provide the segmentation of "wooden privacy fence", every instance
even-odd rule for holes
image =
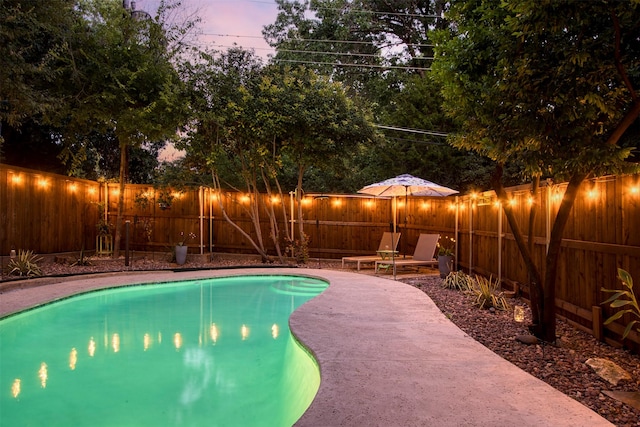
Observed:
[[[565,232],[560,258],[556,296],[560,315],[604,340],[620,335],[627,318],[604,329],[601,322],[613,312],[600,304],[606,297],[599,288],[622,288],[616,276],[618,267],[626,269],[636,280],[634,291],[640,297],[640,175],[604,177],[587,182],[578,197]],[[4,165],[0,165],[0,251],[4,264],[11,249],[30,249],[43,254],[95,249],[100,204],[106,207],[106,220],[112,224],[116,221],[118,185],[82,180]],[[203,187],[183,192],[132,184],[125,187],[125,221],[129,221],[131,248],[136,251],[169,252],[174,244],[192,232],[196,238],[187,241],[190,253],[209,254],[215,252],[255,254],[255,250],[244,237],[223,218],[220,202],[231,219],[250,236],[257,237],[248,209],[251,196],[234,192],[218,193]],[[396,219],[401,237],[399,247],[401,253],[412,254],[420,233],[437,233],[456,239],[457,266],[468,271],[498,278],[507,286],[518,284],[527,297],[527,273],[503,212],[496,204],[493,191],[456,197],[440,198],[407,197],[397,199]],[[311,258],[339,258],[343,256],[374,253],[383,232],[391,229],[393,200],[352,195],[307,195],[302,200],[302,219],[298,216],[292,193],[279,199],[258,194],[261,236],[270,254],[276,254],[271,238],[267,210],[272,208],[279,222],[281,246],[285,248],[284,229],[294,230],[294,237],[299,238],[297,224],[302,221],[310,242],[309,250]],[[534,226],[534,260],[542,266],[551,228],[566,184],[544,185],[535,199],[530,198],[528,185],[508,189],[519,225],[526,234],[530,206],[534,203],[538,211]],[[635,343],[640,342],[638,334],[633,333],[630,338]]]

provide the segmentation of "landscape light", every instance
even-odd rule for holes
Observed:
[[[524,322],[525,318],[524,306],[515,305],[517,306],[514,306],[514,321],[520,323]]]

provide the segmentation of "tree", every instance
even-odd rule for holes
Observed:
[[[178,143],[178,147],[185,149],[187,154],[185,163],[199,171],[209,171],[218,199],[218,204],[226,221],[247,239],[265,262],[269,259],[263,237],[260,215],[262,204],[261,190],[269,187],[270,172],[275,168],[269,155],[272,150],[267,147],[274,135],[269,109],[262,111],[263,101],[260,91],[270,85],[262,85],[263,67],[262,62],[253,52],[234,47],[225,53],[203,52],[198,60],[187,65],[183,73],[189,83],[192,115],[188,138]],[[232,221],[225,211],[222,195],[223,186],[237,190],[244,189],[249,198],[249,203],[242,205],[252,222],[254,236]],[[280,256],[279,235],[274,213],[271,207],[268,211],[271,227],[271,235]]]
[[[111,133],[117,140],[120,156],[119,180],[120,186],[114,248],[114,257],[119,256],[124,200],[124,186],[127,179],[128,149],[172,137],[176,132],[184,116],[183,103],[181,99],[181,82],[168,53],[168,46],[173,37],[163,25],[162,12],[171,7],[163,2],[157,19],[138,19],[136,15],[124,9],[119,1],[92,1],[88,0],[77,4],[78,17],[75,28],[76,45],[68,45],[68,51],[57,58],[64,62],[63,75],[71,84],[65,84],[66,103],[51,119],[64,129],[64,140],[67,145],[86,146],[89,136],[97,132],[105,135]]]
[[[532,329],[536,336],[548,342],[555,342],[555,286],[562,235],[579,188],[588,177],[629,169],[624,160],[632,151],[622,136],[640,115],[640,99],[637,92],[640,73],[640,10],[638,1],[632,2],[528,1],[469,0],[454,3],[448,16],[452,23],[451,29],[441,33],[436,48],[435,73],[443,88],[446,111],[462,125],[462,131],[450,139],[455,146],[485,155],[496,162],[492,183],[503,208],[530,276],[530,291],[533,320]],[[543,265],[536,265],[532,254],[533,242],[531,232],[527,240],[512,213],[502,179],[504,166],[518,164],[532,180],[532,192],[536,193],[541,176],[569,181],[552,228],[549,245]],[[530,215],[530,225],[536,213],[535,204]]]
[[[35,116],[55,108],[59,105],[59,100],[51,84],[56,78],[57,66],[56,57],[68,39],[75,17],[73,8],[75,0],[36,0],[28,2],[17,0],[3,0],[0,10],[0,81],[0,124],[5,123],[16,127],[27,118]]]
[[[189,138],[179,146],[187,151],[187,162],[211,171],[215,187],[232,186],[236,175],[242,178],[240,184],[251,200],[246,208],[252,221],[255,234],[254,238],[236,225],[231,224],[246,237],[266,262],[268,258],[262,235],[259,216],[261,209],[265,209],[270,219],[270,235],[280,256],[281,229],[286,240],[293,241],[286,226],[280,228],[273,205],[260,206],[260,191],[276,195],[282,200],[283,163],[294,164],[295,183],[301,196],[304,173],[310,165],[321,167],[331,163],[362,142],[370,141],[375,133],[364,112],[347,97],[342,85],[333,83],[304,68],[263,67],[261,61],[252,53],[236,47],[224,53],[204,53],[202,63],[193,64],[184,73],[189,76],[194,117]],[[282,214],[286,220],[286,209],[282,205]],[[300,230],[304,245],[304,232]]]
[[[298,218],[302,219],[301,199],[303,192],[303,180],[306,170],[312,166],[322,169],[326,166],[340,160],[343,156],[357,149],[361,144],[368,145],[379,141],[379,137],[366,110],[349,98],[342,85],[331,81],[304,67],[292,69],[284,68],[282,81],[284,98],[280,102],[284,123],[284,134],[279,136],[282,140],[282,152],[297,168],[296,196],[298,203]],[[307,244],[302,221],[299,221],[299,236],[303,246]]]

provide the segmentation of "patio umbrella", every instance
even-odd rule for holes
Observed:
[[[360,193],[384,197],[394,197],[394,205],[397,204],[397,196],[405,196],[405,227],[406,229],[407,218],[406,213],[407,199],[409,195],[419,196],[443,197],[459,193],[457,191],[429,181],[407,174],[404,174],[376,183],[368,185],[357,191]],[[396,215],[394,211],[393,220],[393,232],[395,237],[396,227]],[[392,256],[393,263],[395,264],[395,257]]]

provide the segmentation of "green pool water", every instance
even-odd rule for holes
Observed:
[[[0,320],[0,426],[290,426],[303,414],[318,390],[320,378],[316,363],[289,333],[288,318],[295,309],[327,288],[327,283],[316,279],[284,276],[244,276],[127,287],[94,292],[70,298]]]

